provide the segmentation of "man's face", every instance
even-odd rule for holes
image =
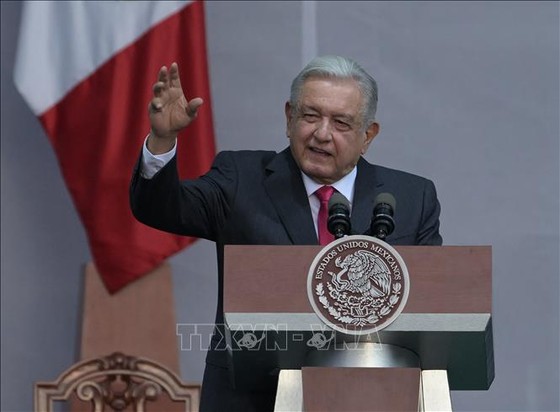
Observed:
[[[351,79],[308,78],[302,88],[297,107],[292,107],[288,102],[285,109],[287,120],[287,134],[290,141],[291,150],[296,162],[301,170],[315,181],[322,184],[331,184],[339,180],[351,171],[358,162],[360,155],[365,153],[370,143],[378,132],[380,126],[375,122],[365,130],[362,117],[363,98],[356,82]]]

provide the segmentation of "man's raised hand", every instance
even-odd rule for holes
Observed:
[[[173,147],[177,134],[194,120],[196,116],[198,108],[203,104],[203,99],[196,97],[189,101],[186,99],[181,86],[177,63],[173,62],[168,70],[164,65],[160,70],[158,74],[158,80],[153,87],[153,97],[148,106],[149,115],[151,127],[151,131],[148,141],[148,148],[152,153],[157,154],[167,152]]]

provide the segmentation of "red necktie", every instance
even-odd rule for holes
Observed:
[[[318,216],[318,236],[320,245],[326,245],[334,240],[334,235],[329,232],[327,227],[328,213],[328,204],[331,197],[335,190],[332,186],[324,186],[315,191],[314,193],[320,201],[320,206]]]

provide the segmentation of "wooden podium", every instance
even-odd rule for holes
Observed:
[[[394,410],[451,410],[449,390],[487,390],[494,379],[494,368],[491,311],[491,246],[405,246],[395,247],[406,263],[411,283],[408,301],[399,317],[382,331],[364,336],[352,336],[330,330],[314,312],[307,298],[307,276],[311,262],[321,250],[321,246],[232,246],[226,246],[224,253],[224,304],[226,335],[234,384],[241,387],[257,387],[263,376],[280,373],[275,410],[389,411]]]

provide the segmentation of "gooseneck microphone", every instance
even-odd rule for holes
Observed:
[[[375,198],[374,203],[373,215],[370,227],[371,235],[380,239],[383,240],[393,232],[395,225],[393,217],[396,206],[396,201],[393,195],[389,193],[381,193]]]
[[[343,195],[336,191],[330,198],[328,206],[329,214],[327,222],[327,227],[330,233],[334,235],[336,240],[346,235],[349,235],[351,231],[350,210],[349,202]]]

